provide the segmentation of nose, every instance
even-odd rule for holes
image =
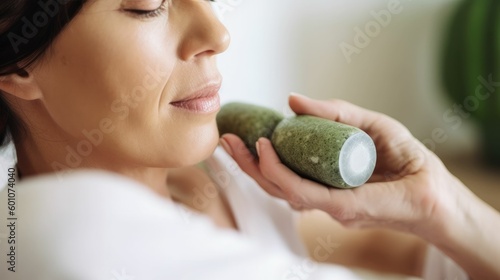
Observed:
[[[178,1],[183,3],[184,8],[179,7],[176,21],[179,22],[181,38],[178,51],[180,57],[184,62],[198,57],[207,56],[213,56],[221,53],[228,49],[230,38],[228,31],[215,15],[209,4],[204,1]]]

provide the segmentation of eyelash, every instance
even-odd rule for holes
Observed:
[[[163,1],[160,7],[154,10],[139,10],[129,9],[125,10],[125,11],[130,13],[137,17],[146,19],[149,18],[157,17],[163,14],[163,13],[166,9],[165,2],[167,1]]]
[[[166,5],[165,7],[166,0],[164,0],[159,8],[158,8],[154,10],[136,10],[130,9],[132,10],[126,10],[126,11],[131,13],[140,18],[152,18],[160,16],[166,9]],[[206,1],[212,2],[216,2],[216,0],[208,0]]]

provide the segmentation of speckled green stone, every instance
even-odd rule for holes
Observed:
[[[372,174],[376,163],[376,150],[372,139],[364,132],[357,128],[332,121],[311,116],[297,116],[284,119],[282,115],[273,110],[254,105],[242,103],[230,103],[222,107],[217,117],[217,122],[220,134],[230,133],[238,135],[253,154],[257,158],[255,143],[261,136],[270,139],[282,162],[299,175],[330,187],[343,188],[350,188],[359,186],[365,183]]]
[[[355,134],[360,133],[364,133],[360,129],[342,124],[332,121],[311,116],[296,116],[284,120],[276,127],[272,137],[272,143],[282,162],[287,166],[298,174],[304,177],[333,187],[342,188],[352,188],[342,178],[339,168],[339,162],[340,152],[346,140]]]
[[[236,103],[229,103],[223,106],[217,116],[217,123],[220,135],[227,133],[231,133],[240,137],[255,157],[257,157],[257,154],[255,146],[256,141],[261,137],[271,138],[274,128],[284,119],[283,115],[274,110],[259,106],[243,103]]]

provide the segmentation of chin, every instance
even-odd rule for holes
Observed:
[[[211,143],[206,145],[204,148],[199,150],[199,151],[200,152],[193,156],[194,161],[191,165],[197,164],[207,159],[212,156],[218,144],[218,138],[217,138],[213,141],[211,141]]]
[[[175,165],[176,168],[183,167],[192,166],[197,164],[207,159],[212,155],[215,150],[219,142],[219,138],[218,129],[213,132],[209,133],[204,133],[202,137],[201,135],[190,141],[186,141],[182,150],[177,150],[177,161]]]

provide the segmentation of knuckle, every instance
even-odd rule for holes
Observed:
[[[304,209],[303,205],[299,204],[295,204],[291,202],[289,202],[290,207],[295,210],[300,211]]]
[[[237,155],[237,158],[242,159],[247,161],[255,159],[254,158],[249,149],[247,147],[245,143],[240,141],[238,144],[236,144],[235,154]]]
[[[262,175],[266,178],[271,178],[275,175],[271,168],[264,162],[260,162],[260,171]]]
[[[306,200],[302,194],[294,192],[291,188],[282,188],[282,190],[284,197],[290,204],[301,207],[305,205],[305,202]]]
[[[274,197],[276,197],[280,198],[280,192],[278,188],[271,183],[269,182],[264,182],[260,184],[264,191],[270,195]]]
[[[357,220],[356,218],[357,216],[355,212],[336,205],[329,205],[323,210],[325,211],[338,221],[343,224],[347,224],[352,223],[352,222]]]
[[[416,141],[412,140],[405,139],[404,137],[396,137],[393,141],[389,142],[387,146],[389,150],[397,151],[401,151],[397,157],[398,162],[395,170],[399,176],[404,177],[404,176],[414,174],[420,171],[425,165],[427,158],[426,151],[419,146]]]

